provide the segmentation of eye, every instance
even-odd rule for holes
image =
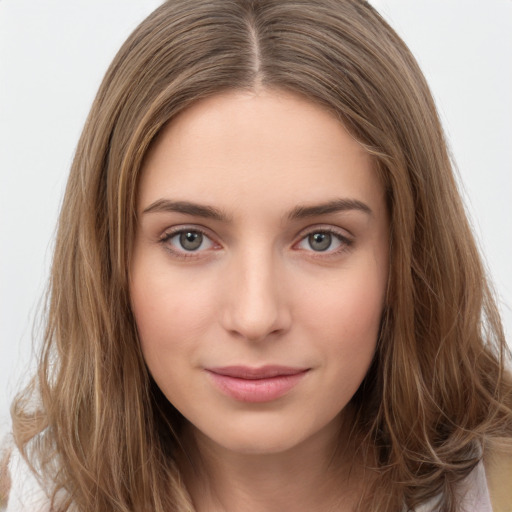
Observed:
[[[350,246],[352,242],[346,237],[336,232],[328,230],[317,230],[310,233],[303,237],[296,246],[298,249],[322,253],[335,253],[344,249]]]
[[[166,234],[161,240],[162,243],[173,252],[178,254],[195,253],[202,252],[214,248],[216,244],[204,233],[202,231],[195,229],[180,229]]]
[[[196,251],[200,249],[201,245],[203,245],[204,237],[202,233],[195,231],[186,231],[172,237],[177,239],[181,248],[187,251]]]

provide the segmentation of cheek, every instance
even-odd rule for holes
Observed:
[[[133,273],[130,291],[132,307],[138,330],[141,344],[145,359],[151,371],[152,362],[159,364],[164,362],[167,357],[179,357],[184,351],[193,352],[197,342],[208,328],[212,313],[212,297],[206,283],[202,283],[201,293],[197,293],[197,284],[185,279],[180,279],[180,275],[170,275],[164,271],[156,273],[150,270],[139,269]]]
[[[340,391],[339,398],[341,407],[356,391],[367,372],[374,355],[380,328],[386,282],[386,276],[382,274],[379,268],[368,266],[363,271],[348,273],[328,286],[318,288],[316,293],[309,298],[308,327],[310,338],[316,336],[327,370],[326,377],[331,385]]]
[[[373,266],[362,266],[360,270],[346,273],[320,287],[316,286],[316,293],[308,296],[308,305],[304,308],[309,310],[308,316],[312,323],[332,337],[340,336],[342,340],[355,340],[374,339],[378,334],[384,302],[386,277],[379,267]]]
[[[189,374],[199,361],[200,347],[198,340],[202,339],[208,323],[204,297],[198,300],[197,294],[177,291],[176,279],[172,287],[162,286],[161,282],[156,284],[151,278],[134,281],[131,291],[132,307],[137,326],[142,353],[148,369],[157,384],[169,401],[180,410],[200,392],[191,385]]]

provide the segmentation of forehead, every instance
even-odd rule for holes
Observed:
[[[198,102],[170,122],[160,133],[147,156],[142,171],[139,195],[139,210],[158,198],[191,199],[228,207],[235,204],[262,208],[266,204],[291,207],[298,202],[324,202],[328,193],[334,197],[347,196],[363,200],[377,200],[383,193],[371,158],[334,115],[316,104],[300,96],[288,92],[263,90],[258,92],[227,92]]]

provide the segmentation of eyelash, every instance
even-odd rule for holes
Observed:
[[[186,233],[197,233],[203,236],[202,244],[207,239],[212,245],[220,247],[220,245],[213,241],[211,236],[204,230],[196,226],[192,227],[180,227],[167,232],[160,238],[159,242],[164,246],[167,251],[171,252],[173,256],[184,259],[197,258],[200,253],[204,252],[204,250],[195,250],[177,249],[171,246],[170,242],[173,238]]]
[[[315,229],[309,229],[305,232],[301,233],[298,241],[294,243],[292,247],[311,253],[311,257],[326,258],[338,255],[350,249],[353,244],[353,240],[334,229],[320,227]],[[176,249],[169,243],[173,238],[186,233],[199,233],[202,237],[201,246],[207,239],[210,244],[219,248],[221,247],[206,231],[195,225],[190,227],[180,227],[167,232],[160,238],[159,242],[170,252],[176,257],[184,259],[197,258],[201,253],[205,252],[205,249],[201,250],[200,247],[196,250]],[[303,243],[308,243],[308,238],[314,235],[328,235],[339,242],[339,247],[333,250],[328,248],[318,251],[313,250],[310,244],[310,249],[301,249],[296,247]]]
[[[317,227],[312,229],[310,228],[305,232],[301,233],[299,241],[292,246],[296,248],[299,244],[308,243],[308,238],[314,235],[328,235],[332,237],[331,244],[334,240],[338,240],[339,246],[335,250],[327,248],[324,250],[316,251],[311,248],[303,250],[311,253],[310,257],[321,258],[335,257],[351,248],[353,244],[353,240],[335,229],[324,227]]]

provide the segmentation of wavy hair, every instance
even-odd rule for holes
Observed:
[[[437,495],[441,512],[457,511],[456,485],[480,461],[488,439],[500,436],[512,437],[512,382],[505,368],[507,350],[501,323],[458,191],[434,101],[419,67],[402,40],[367,2],[360,0],[169,0],[143,21],[123,45],[106,74],[90,112],[74,158],[60,216],[48,295],[45,336],[37,376],[12,406],[16,444],[53,497],[55,511],[193,511],[176,459],[180,448],[180,417],[151,380],[140,350],[128,292],[128,268],[135,229],[137,189],[143,158],[163,126],[197,100],[229,90],[280,89],[303,95],[333,113],[373,157],[386,190],[391,223],[391,255],[390,284],[377,351],[371,369],[352,401],[357,411],[352,431],[363,439],[361,449],[375,477],[368,485],[359,509],[393,512],[412,509]]]

